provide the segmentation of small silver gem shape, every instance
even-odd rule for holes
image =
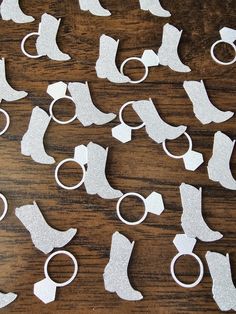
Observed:
[[[200,153],[193,150],[189,152],[183,157],[184,163],[186,170],[194,171],[204,162],[203,155]]]
[[[132,131],[130,127],[122,123],[122,124],[119,125],[113,128],[112,129],[112,136],[118,140],[123,143],[127,143],[127,142],[131,141],[132,137]]]
[[[141,58],[142,62],[148,67],[152,67],[160,65],[159,64],[159,60],[158,56],[153,50],[149,49],[150,50],[145,50]]]
[[[195,238],[191,238],[184,234],[177,234],[174,239],[173,242],[179,253],[186,254],[192,253],[197,241],[196,240]]]
[[[161,194],[156,192],[152,192],[146,199],[145,201],[145,205],[147,209],[148,212],[158,215],[160,215],[164,210],[165,209],[163,199]]]

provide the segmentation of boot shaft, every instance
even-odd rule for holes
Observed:
[[[92,101],[92,100],[88,84],[87,82],[85,83],[73,82],[75,83],[69,83],[68,85],[68,89],[71,95],[71,96],[76,103],[91,103]]]
[[[233,141],[225,134],[220,131],[219,131],[215,133],[214,138],[213,151],[213,155],[221,156],[221,154],[223,158],[225,161],[225,159],[229,161],[231,158],[232,153],[234,148],[234,142],[236,141]]]
[[[50,122],[51,118],[45,111],[37,106],[32,111],[32,112],[29,124],[28,131],[30,133],[37,133],[37,134],[39,138],[43,137],[48,126]]]
[[[99,54],[99,58],[101,58],[107,61],[115,61],[116,56],[118,48],[119,42],[119,40],[114,40],[113,38],[103,34],[100,38]]]
[[[61,19],[58,20],[54,17],[46,13],[45,12],[42,16],[41,20],[40,31],[40,39],[41,41],[45,41],[45,43],[50,44],[50,43],[55,41],[57,36],[58,31]]]
[[[97,169],[99,173],[101,170],[104,174],[105,172],[106,165],[108,153],[108,149],[105,149],[99,145],[91,142],[87,145],[88,153],[88,170],[86,171],[89,171],[90,166],[92,170],[93,169]],[[98,159],[99,161],[99,166],[97,163]]]
[[[179,44],[182,33],[182,30],[180,31],[175,27],[172,25],[168,23],[164,25],[163,30],[162,42],[162,46],[167,47],[168,47],[169,50],[173,50],[175,53],[177,50],[177,48]]]
[[[120,264],[121,262],[127,266],[125,269],[126,270],[128,266],[128,265],[132,252],[134,246],[134,242],[131,243],[127,238],[118,232],[115,232],[112,236],[112,240],[110,252],[110,259],[109,263],[116,264]]]
[[[207,252],[206,257],[207,262],[211,276],[213,280],[213,286],[220,285],[221,287],[222,283],[224,283],[228,281],[232,282],[231,268],[228,254],[225,256],[219,253],[213,252]],[[222,286],[225,287],[224,285]]]

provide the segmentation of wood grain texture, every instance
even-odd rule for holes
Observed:
[[[224,26],[235,27],[236,0],[184,0],[162,0],[163,6],[173,14],[170,18],[159,18],[140,10],[138,0],[121,1],[103,0],[102,4],[112,12],[112,17],[100,18],[80,11],[77,0],[52,1],[22,0],[21,5],[24,11],[36,18],[35,22],[21,25],[0,20],[0,56],[5,57],[8,80],[16,89],[29,91],[29,97],[13,103],[2,102],[2,107],[10,113],[11,123],[9,130],[0,138],[0,190],[9,200],[9,212],[0,225],[0,290],[16,292],[19,296],[16,302],[4,309],[3,313],[171,313],[219,313],[218,308],[212,298],[211,289],[212,284],[204,256],[207,250],[230,254],[233,275],[236,279],[236,212],[235,208],[236,194],[221,187],[208,179],[206,165],[211,155],[214,132],[220,129],[232,138],[236,136],[235,117],[226,123],[203,126],[194,116],[191,104],[182,86],[184,79],[204,80],[211,99],[222,110],[234,110],[236,97],[235,66],[220,66],[213,62],[209,53],[211,45],[219,38],[219,29]],[[108,201],[86,194],[84,187],[74,191],[65,191],[58,187],[54,179],[55,166],[40,165],[20,154],[20,141],[27,128],[32,108],[37,105],[47,110],[51,99],[46,93],[48,84],[58,81],[89,81],[94,101],[103,111],[118,113],[122,104],[131,100],[153,98],[163,118],[173,125],[186,124],[192,137],[195,149],[203,153],[206,162],[195,172],[185,171],[181,160],[173,160],[166,156],[161,147],[149,139],[143,130],[135,131],[132,143],[122,144],[111,137],[111,128],[118,124],[118,119],[105,126],[84,128],[78,121],[66,126],[51,123],[45,138],[45,145],[48,153],[58,161],[72,156],[74,147],[79,144],[86,144],[91,140],[101,145],[110,147],[107,174],[111,184],[125,192],[137,192],[147,196],[154,190],[163,194],[166,210],[159,218],[150,214],[142,225],[132,227],[122,224],[116,217],[116,200]],[[31,203],[37,201],[48,223],[58,229],[65,230],[71,227],[78,227],[78,234],[65,249],[75,254],[79,264],[78,276],[71,285],[58,290],[56,302],[45,305],[33,295],[33,284],[43,278],[43,265],[47,257],[33,246],[28,232],[14,214],[15,207]],[[160,46],[163,25],[168,22],[184,30],[179,52],[183,61],[191,67],[192,73],[180,74],[163,67],[151,69],[147,81],[138,85],[116,85],[97,78],[94,67],[98,56],[99,36],[104,33],[120,40],[118,64],[128,56],[140,56],[145,48],[156,49]],[[185,289],[176,285],[169,272],[170,261],[177,252],[172,242],[175,235],[182,232],[180,221],[182,211],[179,192],[181,182],[203,187],[204,216],[210,227],[224,234],[224,239],[213,243],[197,243],[195,252],[203,259],[205,270],[203,281],[195,289]],[[127,302],[104,290],[102,273],[109,258],[111,235],[117,230],[136,242],[129,269],[132,285],[143,293],[144,299],[139,302]],[[62,20],[58,42],[63,51],[71,55],[72,60],[67,62],[55,62],[45,58],[36,60],[25,58],[20,49],[20,42],[27,33],[37,30],[40,17],[45,11]],[[194,280],[198,270],[192,259],[184,259],[178,269],[185,281]],[[51,269],[56,278],[65,279],[70,276],[66,261],[61,264],[54,265]],[[71,168],[66,171],[71,184],[76,178],[77,168]],[[142,75],[142,69],[135,64],[131,73],[136,77]],[[177,153],[183,142],[183,138],[170,145]],[[127,122],[136,121],[137,117],[128,111],[126,115]],[[130,201],[125,207],[135,212],[137,204]],[[236,176],[236,158],[234,153],[231,169]]]

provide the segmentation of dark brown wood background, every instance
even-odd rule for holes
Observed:
[[[16,89],[29,91],[29,97],[13,103],[2,102],[2,107],[9,112],[11,119],[10,129],[0,138],[0,190],[9,200],[9,212],[0,225],[0,289],[5,292],[12,291],[18,293],[18,299],[2,312],[7,313],[178,313],[218,313],[218,308],[212,298],[211,288],[212,284],[204,256],[207,250],[214,250],[223,254],[230,253],[233,275],[236,279],[236,228],[235,192],[225,189],[208,179],[206,165],[211,155],[214,133],[220,129],[232,138],[236,136],[235,117],[226,123],[203,126],[194,116],[191,104],[182,86],[184,80],[204,80],[211,99],[222,110],[234,110],[236,97],[235,66],[219,66],[210,57],[210,47],[219,37],[219,29],[224,26],[235,27],[236,0],[183,0],[162,0],[162,5],[172,13],[171,18],[159,18],[140,10],[138,0],[121,1],[103,0],[103,5],[111,10],[113,16],[102,18],[80,11],[77,0],[52,1],[22,0],[21,5],[25,12],[36,17],[36,22],[21,25],[0,20],[0,56],[5,57],[8,80]],[[135,132],[131,143],[122,144],[111,137],[111,128],[118,124],[118,119],[105,126],[84,128],[78,121],[66,126],[51,123],[45,138],[45,148],[58,161],[72,156],[74,147],[80,144],[86,144],[91,140],[101,145],[110,147],[107,174],[111,184],[125,192],[138,192],[147,197],[153,190],[163,194],[166,209],[160,217],[150,214],[143,224],[133,227],[124,225],[117,218],[115,209],[116,200],[110,201],[87,195],[83,187],[74,191],[63,190],[57,186],[54,177],[55,165],[41,165],[20,154],[20,141],[27,128],[32,109],[36,104],[47,111],[51,99],[46,93],[48,84],[58,81],[89,81],[94,102],[104,111],[118,113],[120,107],[127,101],[152,98],[163,118],[173,125],[186,124],[194,144],[194,149],[203,153],[206,162],[195,172],[186,171],[181,160],[171,159],[165,155],[161,147],[148,138],[144,129]],[[45,305],[33,295],[33,284],[43,278],[43,268],[46,256],[34,247],[28,232],[14,214],[14,208],[33,202],[37,201],[48,223],[55,228],[63,230],[72,227],[78,228],[78,235],[64,248],[75,254],[79,264],[79,274],[72,284],[58,290],[56,302]],[[182,60],[191,67],[192,72],[187,74],[176,73],[167,68],[161,67],[151,69],[147,81],[138,85],[116,85],[97,78],[94,67],[98,56],[99,36],[104,33],[120,40],[118,63],[131,56],[141,56],[144,49],[158,49],[161,43],[163,25],[168,22],[184,30],[179,51]],[[204,280],[194,289],[185,289],[177,286],[170,274],[169,268],[171,260],[177,252],[172,240],[177,233],[181,233],[180,219],[182,211],[179,192],[181,181],[203,188],[203,206],[204,216],[210,227],[223,233],[224,239],[213,243],[197,243],[195,251],[201,258],[205,267]],[[143,293],[144,299],[139,302],[127,302],[104,290],[102,273],[109,258],[111,236],[117,230],[136,242],[129,269],[130,280],[133,286]],[[44,58],[36,60],[25,58],[20,49],[20,42],[27,33],[36,31],[41,16],[45,11],[63,20],[57,39],[61,49],[71,55],[72,60],[67,62],[57,62]],[[183,258],[177,269],[182,279],[188,282],[195,280],[198,270],[194,260]],[[55,259],[50,268],[53,278],[64,280],[69,277],[72,270],[67,259]],[[138,217],[142,209],[133,199],[123,205],[128,217]],[[74,184],[78,175],[77,167],[73,164],[63,170],[67,183]],[[61,103],[57,108],[58,114],[65,116],[72,114],[73,106]],[[182,144],[186,141],[182,138],[169,145],[177,153],[187,148]],[[136,63],[128,71],[134,77],[140,77],[143,70]],[[126,122],[138,122],[137,117],[127,109]],[[236,175],[235,154],[232,159],[232,171]]]

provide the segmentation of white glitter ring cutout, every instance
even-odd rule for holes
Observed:
[[[174,279],[177,284],[185,288],[192,288],[198,285],[201,281],[203,277],[204,272],[203,265],[201,260],[197,255],[193,253],[185,254],[178,253],[172,260],[171,262],[171,266],[170,266],[172,278]],[[200,268],[200,272],[198,277],[195,282],[188,284],[184,283],[179,280],[175,274],[175,264],[178,259],[183,255],[187,255],[191,256],[196,259],[196,260],[198,263]]]
[[[21,43],[21,49],[25,56],[26,56],[32,59],[36,59],[41,57],[44,55],[38,55],[40,54],[34,55],[32,55],[27,52],[25,48],[26,41],[31,37],[33,36],[37,36],[37,38],[40,34],[40,32],[33,32],[31,33],[26,35],[23,39]],[[40,26],[39,24],[39,28],[40,30]]]
[[[119,119],[121,123],[122,124],[123,124],[129,127],[130,129],[135,130],[141,129],[141,128],[145,126],[145,123],[144,122],[137,126],[131,126],[126,123],[123,119],[123,113],[126,107],[130,105],[133,105],[134,102],[132,101],[130,101],[128,102],[121,106],[123,107],[120,108],[119,115]]]
[[[133,192],[125,194],[118,200],[116,208],[117,212],[117,214],[118,218],[124,223],[128,225],[137,225],[141,223],[146,219],[148,212],[145,206],[145,198],[141,195],[137,193],[131,193]],[[124,198],[128,197],[129,196],[134,196],[138,198],[143,202],[145,210],[143,215],[139,220],[132,222],[128,221],[122,217],[121,213],[120,212],[120,206]]]
[[[145,69],[145,72],[142,78],[138,80],[131,80],[131,78],[129,82],[133,84],[138,84],[142,82],[147,78],[149,70],[148,72],[148,66],[143,62],[141,58],[135,57],[131,57],[129,58],[128,58],[124,61],[123,62],[121,65],[121,66],[120,70],[121,74],[125,76],[124,72],[124,68],[126,64],[130,61],[138,61],[142,63]]]
[[[8,113],[4,110],[0,108],[0,112],[4,115],[6,119],[6,123],[4,128],[0,131],[0,136],[4,134],[7,130],[10,124],[10,118]]]
[[[188,133],[184,132],[183,134],[185,135],[188,140],[189,144],[189,146],[188,151],[181,155],[175,155],[169,152],[169,151],[166,146],[166,141],[163,141],[162,143],[163,149],[168,156],[175,159],[183,159],[184,165],[186,170],[194,171],[204,162],[203,155],[199,152],[193,150],[192,148],[193,144],[192,145],[192,140]]]
[[[69,190],[73,190],[78,188],[83,184],[85,180],[85,176],[86,172],[84,165],[83,165],[78,162],[73,158],[67,158],[69,159],[62,160],[57,166],[55,170],[55,179],[58,185],[64,189]],[[83,173],[80,182],[73,186],[67,186],[62,183],[59,179],[58,173],[61,166],[68,162],[75,162],[80,165],[81,168]]]
[[[5,217],[7,213],[8,207],[8,203],[6,197],[2,194],[0,192],[0,197],[2,200],[4,205],[3,212],[0,217],[0,221],[2,221]]]
[[[221,43],[225,43],[224,40],[219,40],[217,41],[212,45],[211,50],[211,55],[214,61],[219,64],[224,65],[229,65],[233,64],[236,60],[236,48],[235,44],[227,42],[229,43],[226,44],[228,44],[233,48],[235,52],[235,56],[231,61],[225,62],[222,61],[217,58],[214,51],[216,46]]]
[[[53,113],[53,106],[54,106],[56,102],[62,99],[67,99],[71,100],[74,105],[75,105],[72,97],[68,96],[64,95],[66,96],[56,99],[54,99],[51,103],[49,107],[49,112],[53,120],[59,124],[64,125],[68,124],[74,121],[77,117],[76,112],[75,115],[73,117],[65,121],[59,120],[58,117],[57,119]]]
[[[63,287],[70,284],[75,278],[78,272],[78,264],[76,259],[70,252],[63,250],[59,250],[61,251],[57,251],[51,254],[47,259],[44,266],[44,273],[46,278],[50,280],[58,287]],[[59,254],[68,255],[66,256],[70,257],[74,264],[74,271],[70,279],[69,279],[63,283],[59,283],[51,279],[48,273],[48,265],[50,261],[54,256],[59,255]]]
[[[137,225],[143,222],[146,218],[148,213],[152,213],[156,215],[160,215],[164,210],[164,205],[162,195],[156,192],[153,192],[146,198],[139,194],[137,193],[131,192],[123,195],[118,201],[116,207],[117,215],[120,220],[124,223],[128,225]],[[139,198],[143,202],[144,206],[144,213],[142,217],[138,220],[133,222],[125,220],[120,212],[120,206],[124,198],[125,198],[129,196],[133,196]]]
[[[176,159],[182,159],[188,152],[192,151],[192,140],[188,133],[184,132],[186,133],[183,133],[186,137],[188,141],[189,145],[188,151],[181,155],[175,155],[169,152],[169,151],[166,146],[166,141],[163,141],[162,145],[165,152],[169,157]]]
[[[145,122],[142,122],[140,125],[136,126],[131,126],[126,123],[123,118],[123,113],[126,107],[130,105],[133,107],[133,103],[134,105],[135,101],[130,101],[124,104],[123,104],[119,111],[119,116],[120,124],[113,128],[112,129],[112,136],[118,140],[123,143],[127,143],[127,142],[131,141],[132,137],[132,132],[133,130],[137,130],[142,128],[145,126]]]

